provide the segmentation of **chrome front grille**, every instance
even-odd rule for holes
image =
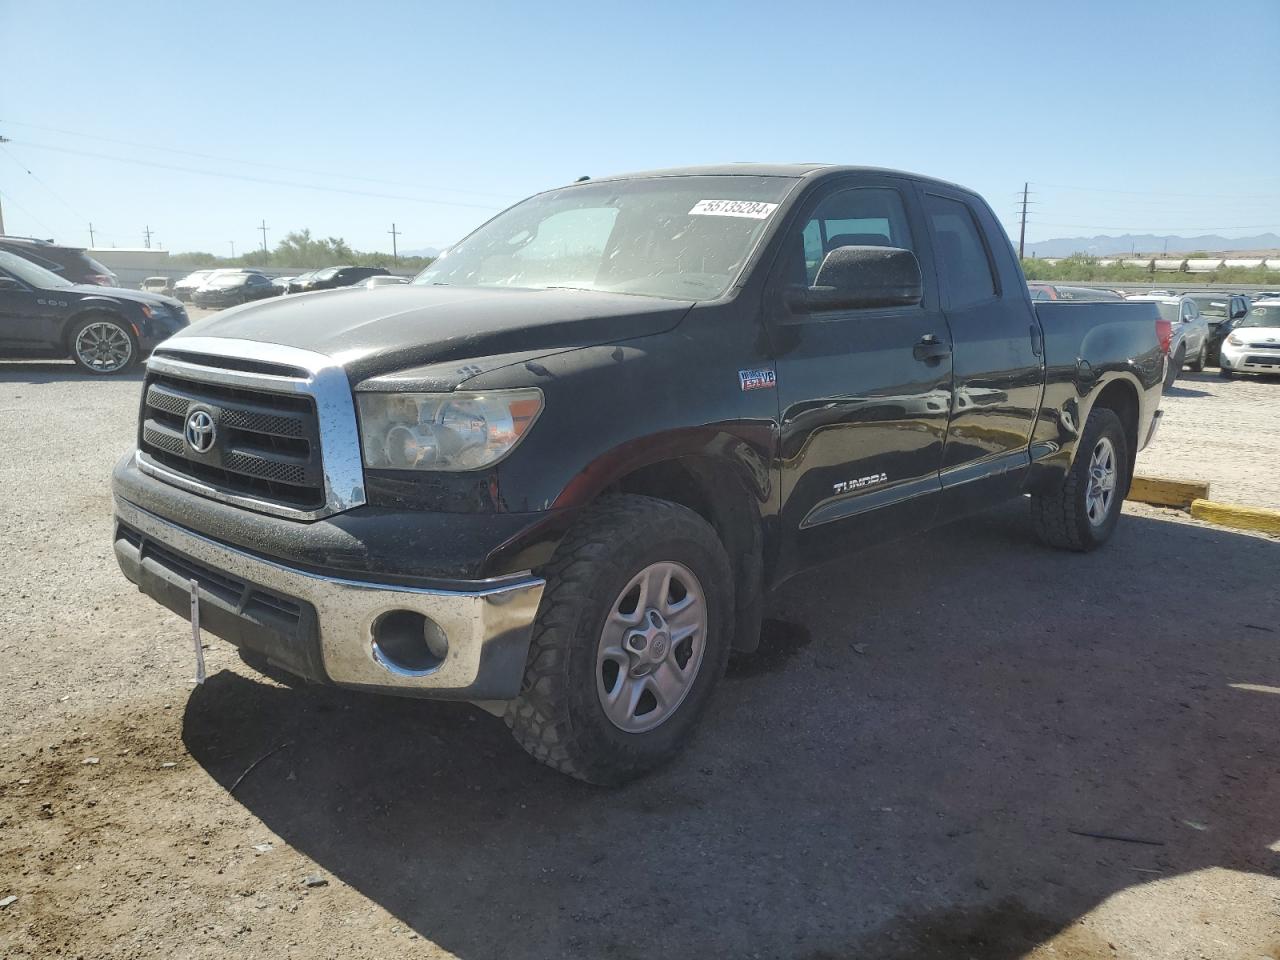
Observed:
[[[247,341],[179,336],[172,349],[162,345],[148,362],[139,427],[137,461],[143,470],[162,480],[206,496],[272,514],[308,519],[326,516],[364,503],[363,474],[354,409],[345,373],[325,356],[298,349]],[[200,412],[212,423],[212,443],[204,450],[188,429],[189,421]]]

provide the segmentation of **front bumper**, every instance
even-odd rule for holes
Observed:
[[[518,694],[528,652],[530,633],[546,581],[528,574],[485,581],[462,581],[447,587],[417,587],[344,579],[294,568],[218,542],[151,513],[117,496],[115,550],[122,571],[140,590],[180,615],[189,615],[190,580],[198,582],[202,626],[240,647],[254,650],[285,669],[312,680],[403,695],[468,700],[508,700]],[[378,654],[374,627],[384,615],[397,611],[413,611],[436,623],[448,641],[448,651],[431,670],[405,671]]]
[[[1274,348],[1241,346],[1237,347],[1224,342],[1221,348],[1220,365],[1222,369],[1246,373],[1280,374],[1280,349]]]

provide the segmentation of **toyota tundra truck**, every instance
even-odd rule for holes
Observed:
[[[1149,302],[1032,302],[1018,261],[991,208],[972,191],[935,179],[866,167],[744,164],[597,178],[535,195],[487,221],[406,285],[315,293],[234,308],[182,330],[154,350],[145,369],[136,447],[114,469],[114,550],[124,574],[145,594],[243,649],[248,659],[320,683],[412,697],[469,700],[502,717],[520,744],[539,761],[591,783],[619,784],[667,760],[687,741],[731,655],[758,647],[763,603],[772,587],[860,548],[927,529],[1012,498],[1027,497],[1033,527],[1049,546],[1087,552],[1113,536],[1138,452],[1156,433],[1170,327]]]

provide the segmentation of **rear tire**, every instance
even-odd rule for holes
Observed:
[[[1231,379],[1233,375],[1232,370],[1224,367],[1219,367],[1219,377],[1223,379]]]
[[[1190,363],[1190,369],[1195,372],[1202,372],[1206,366],[1207,360],[1207,348],[1204,342],[1202,342],[1195,360]]]
[[[1033,523],[1040,539],[1049,546],[1080,552],[1096,549],[1110,538],[1119,520],[1122,503],[1129,489],[1130,475],[1128,444],[1121,420],[1110,408],[1092,410],[1087,420],[1071,467],[1057,488],[1048,492],[1034,493],[1031,498]]]
[[[1180,373],[1185,362],[1185,344],[1179,346],[1174,356],[1170,359],[1165,381],[1165,389],[1171,388]]]
[[[138,363],[140,352],[139,346],[126,321],[114,315],[105,313],[94,313],[83,319],[72,328],[68,338],[71,357],[81,369],[96,375],[118,375],[127,372]]]
[[[537,760],[565,774],[594,784],[617,785],[642,775],[673,757],[688,739],[728,661],[733,620],[733,584],[728,558],[714,530],[697,514],[680,505],[647,497],[626,495],[605,497],[580,517],[543,572],[547,582],[535,623],[521,694],[508,707],[504,718],[519,744]]]

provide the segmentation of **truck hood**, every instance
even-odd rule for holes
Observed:
[[[289,346],[326,354],[344,365],[352,382],[430,363],[519,352],[560,349],[599,344],[659,333],[675,327],[694,302],[582,290],[448,287],[412,285],[346,288],[268,300],[234,308],[188,326],[169,341],[176,349],[187,336],[241,339]]]

